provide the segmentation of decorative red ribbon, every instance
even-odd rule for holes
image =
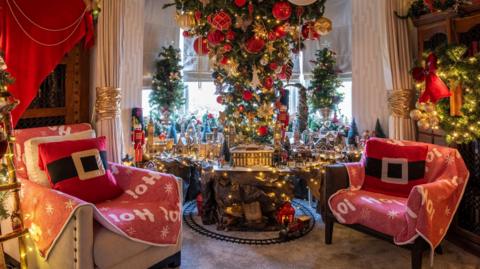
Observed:
[[[437,65],[437,58],[435,54],[431,53],[427,58],[426,65],[425,67],[415,67],[412,71],[412,76],[417,82],[421,82],[425,81],[425,89],[419,99],[419,102],[422,103],[429,101],[435,104],[439,100],[445,98],[450,97],[449,89],[443,81],[436,75]]]

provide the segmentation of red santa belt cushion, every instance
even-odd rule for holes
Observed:
[[[425,173],[425,162],[428,149],[426,145],[405,146],[401,142],[375,138],[367,141],[365,155],[366,159],[365,174],[365,180],[362,189],[369,191],[390,195],[404,197],[408,197],[411,189],[416,185],[427,183],[424,177]]]
[[[88,202],[96,203],[115,198],[123,193],[122,189],[118,186],[108,166],[106,150],[106,140],[104,136],[97,138],[72,141],[67,141],[39,144],[39,165],[42,170],[47,170],[49,180],[53,188],[81,199]]]

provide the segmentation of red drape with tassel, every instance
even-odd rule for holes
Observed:
[[[11,94],[21,102],[11,114],[15,125],[23,113],[35,97],[42,82],[54,69],[61,61],[65,54],[85,37],[85,46],[91,46],[93,42],[93,21],[91,13],[87,11],[86,6],[83,0],[44,0],[40,1],[22,0],[0,0],[0,48],[4,53],[4,58],[9,71],[16,80],[8,89]]]

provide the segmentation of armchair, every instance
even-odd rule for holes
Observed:
[[[21,196],[28,197],[28,203],[22,204],[22,208],[28,205],[30,210],[33,204],[39,204],[38,208],[33,211],[25,211],[24,218],[34,218],[36,214],[41,214],[40,210],[48,210],[42,202],[46,197],[56,205],[63,205],[72,207],[68,221],[60,228],[58,235],[53,242],[51,248],[44,245],[38,240],[39,236],[47,237],[52,231],[44,228],[35,230],[37,225],[33,225],[33,221],[25,220],[31,231],[27,238],[27,260],[30,268],[130,268],[172,268],[180,266],[180,253],[182,241],[180,235],[176,244],[160,246],[145,243],[140,240],[133,240],[123,235],[121,231],[114,232],[95,220],[95,215],[100,215],[99,209],[76,198],[30,181],[27,176],[21,180],[22,187]],[[16,160],[21,176],[25,168],[23,161],[23,142],[32,137],[62,135],[91,128],[86,123],[66,126],[48,127],[20,130],[16,130],[17,140],[16,152],[17,156]],[[122,188],[128,187],[133,178],[157,177],[159,178],[166,175],[149,171],[112,164],[117,173],[117,180]],[[19,254],[7,251],[16,248],[6,247],[7,253],[14,257]],[[181,198],[182,186],[180,181],[177,185]],[[52,225],[53,233],[56,226]]]
[[[331,165],[326,168],[326,178],[323,191],[326,199],[322,208],[322,214],[325,224],[325,244],[332,244],[333,227],[335,222],[365,233],[388,241],[399,246],[411,249],[411,268],[416,269],[422,268],[422,255],[425,250],[431,249],[431,261],[432,263],[434,250],[441,253],[440,243],[445,236],[462,196],[468,177],[468,170],[456,149],[414,142],[389,140],[385,139],[374,139],[378,141],[398,146],[400,151],[409,150],[411,146],[426,146],[427,150],[425,165],[424,183],[413,185],[408,195],[379,193],[367,187],[365,182],[369,172],[367,167],[369,140],[367,144],[367,152],[360,163],[352,163]],[[409,167],[403,169],[403,173],[416,173]],[[390,169],[395,166],[387,165],[381,169]],[[393,175],[385,170],[384,174]]]

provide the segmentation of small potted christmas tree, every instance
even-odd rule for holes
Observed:
[[[325,48],[316,52],[316,60],[312,62],[316,65],[312,72],[313,74],[313,79],[309,88],[310,96],[310,106],[313,111],[320,110],[323,118],[326,120],[330,119],[332,111],[337,109],[337,105],[343,100],[343,94],[338,91],[338,88],[341,87],[341,81],[338,77],[338,73],[335,68],[336,64],[335,53],[327,48]]]
[[[170,115],[182,106],[185,102],[184,95],[185,86],[182,80],[180,60],[179,50],[170,45],[169,47],[163,47],[156,62],[156,71],[153,76],[152,87],[152,91],[149,97],[149,103],[152,109],[151,115],[157,123],[162,117],[166,126],[168,122]]]

